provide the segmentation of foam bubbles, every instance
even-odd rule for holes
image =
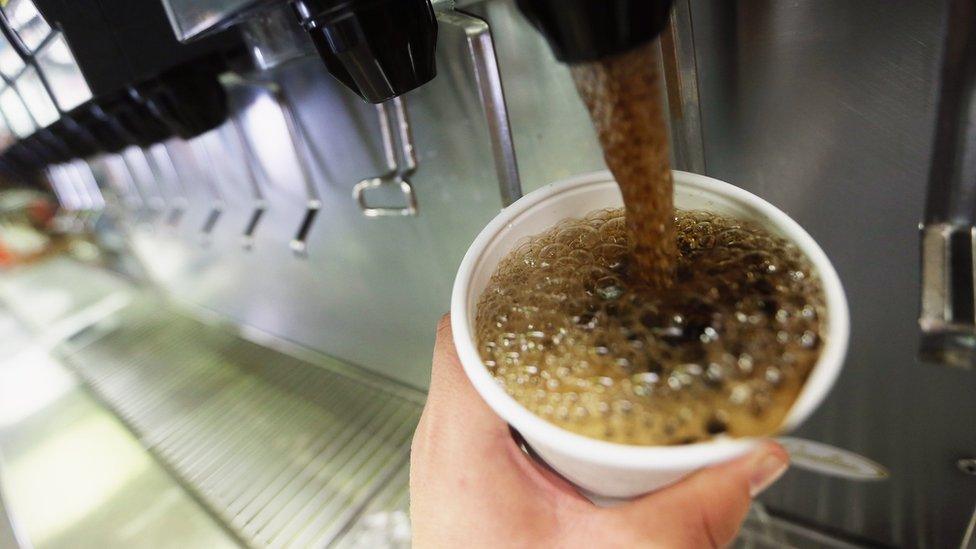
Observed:
[[[822,342],[823,297],[819,279],[796,246],[754,225],[700,211],[677,211],[674,224],[678,251],[674,279],[667,290],[654,290],[635,282],[623,209],[598,210],[583,218],[563,221],[543,234],[528,239],[502,260],[479,301],[476,321],[480,353],[486,365],[507,392],[533,412],[558,425],[584,435],[627,444],[649,445],[690,443],[719,434],[738,436],[770,434],[778,427],[820,353]]]

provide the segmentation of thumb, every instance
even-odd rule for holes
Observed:
[[[768,440],[749,454],[733,461],[701,470],[673,485],[632,502],[618,509],[633,523],[653,523],[655,540],[665,541],[664,545],[671,547],[723,547],[734,539],[748,511],[752,498],[767,488],[785,472],[789,464],[789,454],[777,443]]]

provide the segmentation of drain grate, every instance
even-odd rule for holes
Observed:
[[[374,549],[378,547],[388,547],[392,549],[405,549],[410,547],[409,499],[409,470],[403,467],[396,475],[371,501],[350,527],[347,533],[341,537],[336,547],[344,549]]]
[[[410,437],[420,417],[422,397],[393,383],[366,375],[350,375],[346,369],[312,364],[243,339],[220,328],[210,326],[168,310],[139,304],[120,312],[115,329],[81,348],[69,350],[65,359],[109,407],[113,409],[199,500],[246,545],[258,547],[320,547],[343,542],[351,535],[361,536],[364,519],[393,505],[404,508]]]

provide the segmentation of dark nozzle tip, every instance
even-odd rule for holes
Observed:
[[[296,12],[331,74],[369,103],[379,103],[401,95],[430,81],[437,74],[434,58],[437,34],[437,24],[430,0],[296,0],[295,5]]]
[[[567,63],[589,62],[628,51],[655,39],[663,30],[668,20],[673,0],[516,0],[518,6],[532,25],[544,35],[557,59]]]
[[[118,124],[105,113],[98,104],[93,101],[79,107],[72,111],[70,115],[77,125],[81,126],[94,141],[98,150],[110,153],[117,153],[131,144]]]
[[[228,102],[224,88],[220,83],[216,72],[205,66],[198,68],[192,64],[167,72],[152,80],[144,83],[138,88],[138,95],[155,117],[182,139],[190,139],[220,126],[228,117]]]
[[[47,128],[71,151],[73,158],[89,158],[97,154],[102,151],[98,144],[94,139],[85,129],[81,127],[71,118],[66,115]]]
[[[117,95],[100,103],[102,110],[121,128],[120,137],[129,144],[144,148],[163,141],[173,136],[174,133],[157,114],[153,112],[139,96],[133,90],[129,90],[125,93]]]

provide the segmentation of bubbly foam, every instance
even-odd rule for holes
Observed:
[[[668,290],[657,290],[635,277],[624,210],[611,208],[561,222],[543,234],[527,239],[501,261],[478,302],[476,328],[480,354],[492,374],[509,394],[534,413],[566,429],[595,438],[635,445],[684,444],[723,434],[735,436],[766,435],[776,431],[820,354],[824,301],[821,285],[807,258],[794,245],[752,224],[700,211],[678,211],[674,217],[674,275]]]

